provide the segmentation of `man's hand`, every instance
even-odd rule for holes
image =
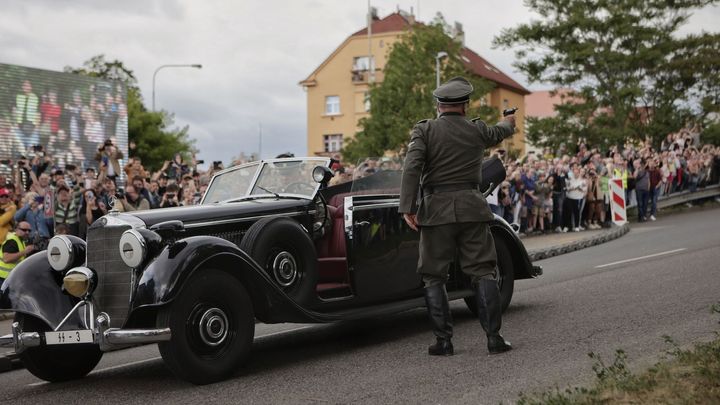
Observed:
[[[23,256],[25,256],[29,254],[30,253],[35,250],[35,248],[33,244],[28,244],[30,245],[26,245],[25,250],[24,248]]]
[[[404,219],[410,228],[414,230],[414,231],[418,231],[417,215],[413,214],[409,214],[405,213],[406,214],[403,214]]]
[[[503,121],[508,122],[514,127],[516,124],[515,114],[511,114],[504,117],[503,116]]]

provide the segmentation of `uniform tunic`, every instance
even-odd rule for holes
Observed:
[[[474,282],[482,278],[491,278],[495,277],[496,261],[494,242],[487,223],[493,219],[493,215],[481,191],[471,186],[481,183],[481,167],[484,150],[497,144],[514,133],[514,127],[506,121],[490,127],[480,120],[471,121],[457,113],[443,113],[438,119],[421,121],[413,129],[403,170],[399,210],[400,213],[417,213],[417,222],[421,226],[419,270],[427,285],[446,282],[448,269],[452,265],[457,251],[462,270],[471,276]],[[417,205],[417,196],[421,185],[426,191],[438,186],[443,187],[455,185],[460,189],[455,191],[424,193]]]

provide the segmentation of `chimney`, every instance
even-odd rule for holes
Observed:
[[[462,24],[456,21],[452,30],[452,36],[454,40],[463,46],[465,45],[465,37],[463,28]]]
[[[370,7],[370,12],[372,20],[379,20],[378,13],[378,11],[376,7]]]

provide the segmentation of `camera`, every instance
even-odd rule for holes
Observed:
[[[222,161],[213,161],[213,169],[221,169],[222,167]]]
[[[203,164],[206,162],[203,160],[196,160],[196,164]]]
[[[115,196],[119,199],[124,199],[125,197],[125,191],[123,188],[119,188],[116,192]]]
[[[175,198],[175,193],[166,193],[165,196],[166,194],[166,199],[169,200]]]

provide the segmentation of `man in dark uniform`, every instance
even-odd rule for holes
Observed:
[[[426,303],[437,342],[429,348],[429,355],[452,355],[452,322],[445,285],[449,268],[458,252],[462,271],[471,276],[477,298],[478,316],[488,339],[488,350],[493,354],[509,351],[511,347],[499,333],[501,322],[501,307],[497,282],[496,253],[493,239],[487,222],[493,220],[493,215],[479,187],[481,180],[481,166],[484,150],[497,144],[514,133],[516,120],[513,115],[506,116],[502,122],[490,128],[480,120],[467,120],[465,116],[473,86],[465,79],[457,76],[436,89],[433,94],[437,100],[438,119],[421,121],[413,128],[403,171],[399,211],[412,229],[420,231],[418,272],[423,276]],[[423,196],[417,206],[416,200],[420,186]]]

